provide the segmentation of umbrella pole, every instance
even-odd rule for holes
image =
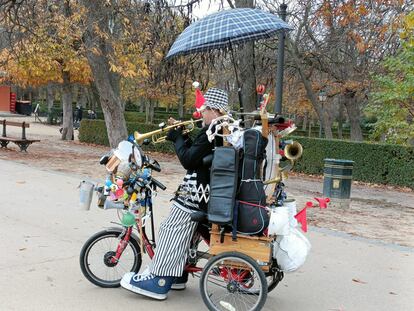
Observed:
[[[242,96],[240,80],[239,80],[237,67],[236,64],[232,46],[230,39],[229,41],[229,47],[231,54],[232,62],[234,67],[236,78],[237,85],[238,89],[238,95],[240,107],[240,112],[243,113],[244,111],[243,105],[242,102]],[[242,113],[241,116],[242,121],[244,120],[244,116]]]
[[[277,68],[276,79],[276,86],[275,93],[276,99],[274,109],[275,116],[282,113],[282,101],[283,83],[284,61],[285,32],[283,31],[279,33],[278,50]],[[286,21],[287,9],[287,5],[283,2],[280,6],[280,16],[283,21]]]

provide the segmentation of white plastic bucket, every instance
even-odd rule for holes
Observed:
[[[82,181],[79,186],[80,190],[80,198],[79,205],[82,210],[89,210],[91,205],[94,187],[95,186],[92,182],[86,181]]]
[[[269,236],[276,235],[287,235],[290,233],[289,212],[288,208],[285,206],[278,206],[280,207],[272,208],[271,210],[270,219],[268,229],[268,234]]]

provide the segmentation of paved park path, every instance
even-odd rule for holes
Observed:
[[[82,177],[74,174],[44,170],[11,161],[0,160],[0,199],[0,243],[2,254],[0,264],[0,310],[52,310],[56,311],[63,310],[201,310],[205,309],[200,297],[197,279],[191,278],[187,291],[171,292],[168,299],[162,302],[153,301],[120,289],[101,289],[88,282],[81,273],[78,261],[79,252],[85,240],[95,232],[106,226],[110,226],[109,221],[117,219],[114,211],[105,211],[92,207],[90,211],[82,211],[77,208],[78,196],[77,186]],[[299,311],[391,310],[408,311],[414,310],[414,248],[385,243],[378,240],[370,240],[324,229],[312,227],[308,235],[313,247],[307,262],[298,272],[287,274],[282,282],[268,297],[264,310]],[[162,220],[168,213],[168,195],[160,195],[155,203],[158,208],[158,220]],[[168,177],[164,174],[159,178],[166,182]]]

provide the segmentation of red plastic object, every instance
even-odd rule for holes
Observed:
[[[202,93],[198,87],[195,91],[195,108],[198,110],[202,109],[204,105],[205,101],[205,99]]]
[[[202,117],[201,112],[197,111],[195,111],[192,116],[193,116],[193,119],[200,119]]]
[[[320,209],[326,209],[327,207],[327,203],[331,202],[329,198],[315,198],[317,197],[313,198],[318,202]]]
[[[304,232],[307,232],[307,218],[306,211],[308,207],[308,203],[309,203],[313,204],[311,202],[307,202],[305,207],[298,213],[294,216],[299,223],[301,223],[301,227]]]
[[[265,86],[261,84],[259,84],[256,89],[256,91],[258,94],[263,95],[265,91]]]
[[[278,131],[283,130],[294,125],[293,121],[292,120],[289,120],[285,121],[286,122],[280,124],[276,124],[274,125],[277,129]]]
[[[10,112],[15,113],[16,111],[16,94],[14,93],[10,93]]]

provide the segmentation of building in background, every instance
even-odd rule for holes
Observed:
[[[11,90],[10,86],[2,85],[4,86],[0,86],[0,112],[10,112],[11,110]]]

